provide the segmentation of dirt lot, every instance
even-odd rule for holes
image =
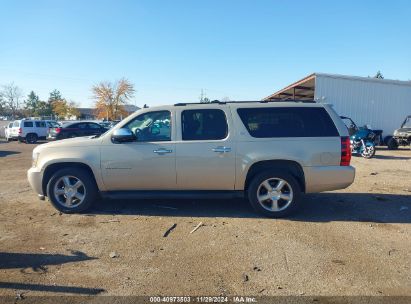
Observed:
[[[302,211],[293,218],[278,220],[267,219],[255,215],[247,203],[240,200],[224,201],[100,201],[88,215],[61,215],[47,202],[39,201],[29,187],[26,178],[26,170],[30,167],[33,145],[1,142],[0,146],[0,295],[14,295],[24,291],[26,297],[37,295],[89,294],[112,295],[360,295],[411,295],[411,151],[406,148],[395,152],[379,149],[375,158],[370,160],[354,157],[352,163],[357,169],[356,182],[349,188],[341,191],[305,196]],[[174,224],[178,224],[168,237],[163,237],[164,232]],[[200,222],[205,223],[195,233],[188,233]],[[118,257],[109,257],[114,251]]]

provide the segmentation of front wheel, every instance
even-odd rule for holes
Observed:
[[[253,208],[258,212],[272,218],[278,218],[287,216],[294,212],[298,207],[301,195],[301,189],[299,184],[295,178],[290,174],[281,170],[271,170],[260,173],[253,178],[248,189],[248,198]]]
[[[387,144],[388,149],[390,150],[394,150],[398,149],[398,144],[396,140],[392,137],[393,138],[390,138]]]
[[[362,157],[369,159],[373,157],[375,154],[375,146],[373,145],[369,145],[371,146],[366,146],[363,148],[361,153]]]
[[[47,185],[47,195],[54,207],[64,213],[75,213],[84,211],[90,208],[97,197],[97,188],[93,178],[86,170],[78,168],[66,168],[58,171],[52,176]]]

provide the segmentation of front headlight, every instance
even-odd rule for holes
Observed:
[[[37,162],[39,157],[39,153],[34,153],[33,151],[32,158],[32,166],[33,168],[37,166]]]

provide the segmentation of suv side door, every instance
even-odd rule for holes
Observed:
[[[47,127],[45,121],[35,121],[36,132],[37,136],[42,138],[47,136]]]
[[[235,180],[235,160],[236,148],[233,139],[233,132],[229,132],[232,126],[231,114],[228,106],[222,106],[215,109],[208,105],[203,108],[190,108],[190,107],[178,109],[176,116],[179,123],[178,135],[178,139],[176,143],[176,159],[177,185],[179,190],[234,190]]]
[[[176,186],[175,153],[175,148],[174,113],[168,110],[159,110],[143,113],[137,116],[122,127],[127,128],[137,135],[137,140],[130,142],[115,143],[107,139],[101,149],[101,165],[103,181],[108,191],[121,190],[174,190]]]

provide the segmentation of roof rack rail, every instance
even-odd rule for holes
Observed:
[[[228,102],[217,101],[219,100],[212,100],[214,101],[206,102],[207,103],[202,102],[186,103],[177,103],[173,105],[176,106],[181,106],[194,105],[198,105],[198,104],[202,105],[215,104],[225,104]]]
[[[316,103],[316,101],[314,100],[305,100],[291,99],[287,100],[276,98],[274,99],[267,100],[247,101],[222,101],[214,100],[210,102],[204,103],[200,102],[186,103],[177,103],[173,105],[176,106],[182,106],[197,105],[220,104],[222,105],[230,103],[260,103],[281,102],[289,102],[310,103]]]

